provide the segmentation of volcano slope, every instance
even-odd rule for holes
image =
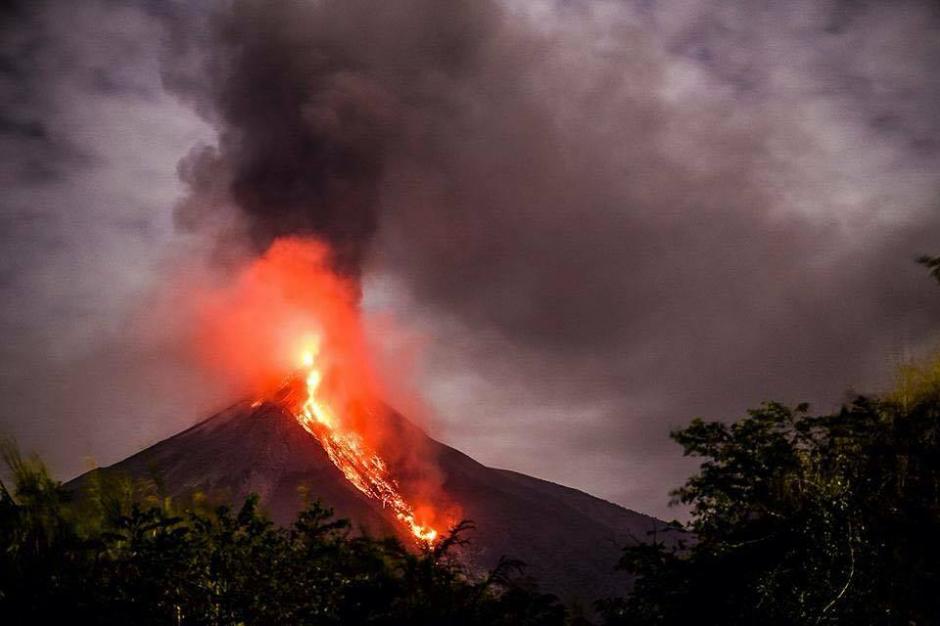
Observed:
[[[476,523],[462,556],[472,568],[492,568],[502,555],[525,562],[525,573],[536,579],[542,589],[558,595],[562,600],[588,603],[598,598],[622,594],[631,581],[625,573],[613,571],[623,546],[648,539],[666,526],[663,522],[578,491],[519,473],[487,467],[455,449],[433,440],[399,415],[400,427],[409,429],[423,439],[423,448],[433,456],[439,471],[443,492],[461,507],[461,517]],[[263,507],[277,524],[290,524],[309,499],[317,498],[333,509],[337,517],[349,519],[355,527],[374,535],[402,534],[402,527],[380,503],[357,490],[331,461],[317,440],[303,429],[295,418],[276,404],[266,402],[257,406],[243,402],[109,467],[93,470],[71,481],[67,486],[79,491],[95,472],[115,473],[132,477],[157,479],[169,496],[184,496],[199,492],[230,500],[236,506],[250,493],[258,494]]]

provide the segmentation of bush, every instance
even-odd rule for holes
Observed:
[[[166,624],[218,625],[241,624],[391,625],[410,624],[563,624],[566,614],[555,598],[518,583],[519,563],[504,561],[486,576],[473,576],[451,554],[471,525],[463,522],[433,548],[412,550],[393,539],[375,539],[351,534],[348,521],[332,519],[332,512],[316,502],[303,511],[290,529],[274,526],[259,509],[257,496],[250,496],[236,512],[224,506],[209,507],[198,498],[184,505],[158,495],[153,483],[100,475],[78,500],[49,475],[37,458],[24,459],[12,445],[5,445],[4,456],[13,476],[13,490],[0,482],[0,614],[4,624],[38,624],[53,623],[161,625]]]
[[[806,405],[791,408],[775,403],[766,404],[734,424],[698,421],[672,435],[688,455],[703,458],[699,472],[673,493],[677,501],[691,506],[693,540],[670,549],[662,542],[627,548],[620,566],[640,576],[628,599],[610,600],[601,605],[607,624],[818,624],[915,625],[940,623],[940,469],[940,387],[928,368],[917,372],[907,371],[899,392],[881,399],[862,397],[833,415],[811,416]]]

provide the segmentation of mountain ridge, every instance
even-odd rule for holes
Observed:
[[[421,438],[440,473],[442,491],[462,508],[462,517],[474,521],[475,529],[467,536],[470,540],[461,555],[473,568],[491,568],[503,555],[526,562],[528,572],[545,589],[566,600],[589,602],[602,597],[622,594],[631,582],[627,573],[613,571],[622,548],[666,527],[664,522],[569,487],[510,470],[487,467],[464,453],[429,437],[400,414],[391,413],[396,425]],[[331,461],[317,440],[303,429],[295,418],[274,402],[241,402],[107,467],[86,472],[66,484],[79,491],[96,472],[125,474],[137,478],[158,477],[169,496],[184,496],[200,491],[234,503],[255,492],[273,521],[284,526],[292,522],[303,505],[305,492],[333,509],[336,516],[349,519],[358,530],[375,535],[393,534],[408,539],[388,509],[357,490]]]

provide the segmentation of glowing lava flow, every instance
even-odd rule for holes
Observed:
[[[303,357],[307,397],[302,404],[294,409],[295,416],[302,427],[319,441],[334,464],[356,488],[367,496],[381,501],[384,507],[390,507],[398,520],[402,522],[419,541],[432,545],[438,536],[437,530],[417,522],[413,509],[399,493],[397,483],[389,475],[387,465],[379,455],[368,447],[357,433],[344,430],[341,422],[326,401],[321,397],[320,388],[323,374],[317,366],[315,352],[306,352]]]

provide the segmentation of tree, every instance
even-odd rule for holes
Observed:
[[[626,548],[618,566],[639,576],[630,595],[598,604],[607,624],[746,624],[781,625],[824,624],[915,625],[940,623],[940,474],[940,356],[926,363],[902,368],[894,391],[881,397],[860,397],[833,415],[812,416],[806,404],[793,407],[768,402],[733,424],[698,420],[671,434],[687,455],[703,459],[698,472],[672,493],[675,502],[690,506],[691,523],[676,529],[683,537],[677,542],[656,541]],[[940,256],[918,258],[940,282]]]
[[[303,625],[437,625],[564,624],[566,611],[553,596],[540,593],[519,576],[520,564],[505,560],[491,573],[475,576],[452,555],[471,524],[461,524],[434,546],[422,550],[408,549],[396,540],[353,535],[347,521],[333,519],[332,512],[317,501],[304,510],[290,528],[275,527],[259,509],[257,496],[250,496],[236,512],[225,505],[209,509],[200,498],[184,503],[161,496],[153,482],[103,475],[78,499],[50,477],[37,457],[24,458],[9,444],[3,454],[13,476],[12,489],[0,482],[0,616],[5,624],[78,623],[84,624]]]
[[[692,522],[687,526],[695,538],[670,549],[662,542],[627,548],[619,566],[640,576],[630,597],[602,604],[607,623],[658,624],[932,624],[940,622],[940,514],[940,377],[922,378],[915,384],[898,386],[905,391],[879,399],[861,397],[832,415],[811,416],[806,405],[790,408],[778,403],[768,403],[734,424],[697,420],[672,435],[688,455],[703,458],[699,472],[673,493],[675,500],[691,506]]]

